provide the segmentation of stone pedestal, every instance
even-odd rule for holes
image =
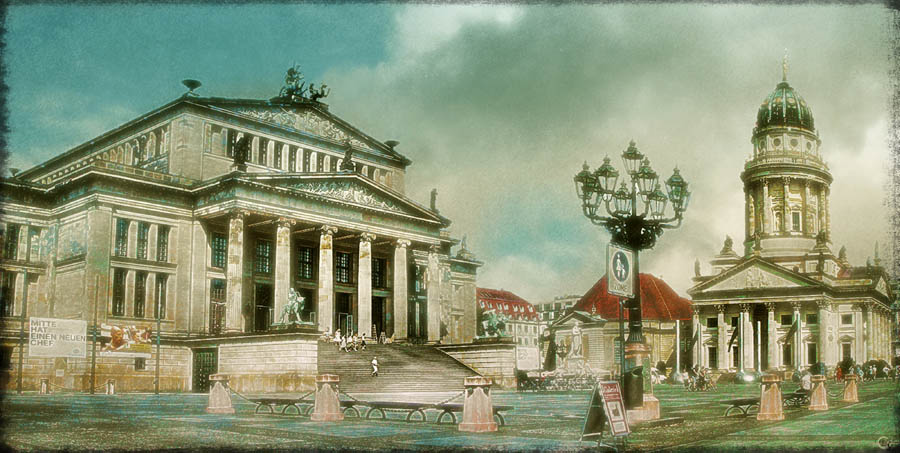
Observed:
[[[809,410],[820,411],[828,410],[827,391],[825,385],[826,377],[822,375],[815,375],[811,377],[812,387],[810,398]]]
[[[206,413],[223,414],[231,414],[235,413],[229,391],[227,389],[228,380],[225,375],[217,374],[215,375],[210,375],[209,380],[213,384],[210,391],[208,405],[206,409]]]
[[[458,427],[459,431],[472,432],[492,432],[498,430],[498,426],[493,417],[493,408],[490,390],[492,383],[492,379],[479,376],[465,378],[464,382],[465,390],[465,396],[462,421]]]
[[[855,374],[849,374],[844,377],[845,386],[844,385],[842,402],[858,402],[858,384],[859,376]]]
[[[115,379],[108,379],[106,383],[106,394],[109,395],[115,395],[116,381]]]
[[[652,393],[652,382],[650,378],[650,351],[646,344],[642,343],[625,343],[625,351],[626,367],[630,369],[636,366],[642,366],[643,382],[643,389],[642,402],[641,406],[626,411],[627,418],[630,424],[635,424],[646,421],[660,419],[660,405],[659,401]]]
[[[310,417],[311,421],[340,421],[344,419],[339,399],[339,388],[340,378],[338,375],[326,374],[316,376],[316,396],[313,411]]]
[[[49,380],[48,378],[41,378],[40,383],[40,393],[41,395],[48,394],[50,393]]]
[[[642,406],[638,408],[627,410],[626,413],[629,425],[637,424],[646,421],[660,419],[660,405],[659,400],[652,395],[645,393],[643,396]]]
[[[767,374],[762,377],[762,382],[760,404],[757,420],[784,420],[782,393],[781,386],[781,380],[779,376],[771,374]]]

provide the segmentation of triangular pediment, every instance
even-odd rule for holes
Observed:
[[[245,174],[240,179],[250,182],[286,189],[297,194],[313,197],[341,204],[435,222],[449,224],[448,220],[416,203],[403,195],[355,173],[344,172],[340,173],[315,175],[286,174]]]
[[[552,327],[555,329],[564,329],[571,328],[575,325],[576,321],[582,326],[598,323],[605,324],[606,321],[598,315],[592,315],[586,312],[576,310],[568,313],[554,322]]]
[[[706,281],[692,288],[688,292],[693,295],[705,292],[726,291],[744,291],[770,289],[813,287],[820,286],[819,282],[782,267],[759,258],[755,257],[741,263]]]
[[[883,277],[880,277],[875,285],[875,290],[880,293],[889,298],[888,287],[887,283]]]

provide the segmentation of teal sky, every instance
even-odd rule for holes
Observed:
[[[851,261],[862,265],[878,239],[887,258],[889,233],[885,200],[890,176],[889,127],[890,12],[882,7],[649,5],[547,6],[435,5],[72,6],[26,5],[8,7],[5,62],[8,87],[10,167],[28,168],[182,95],[181,79],[199,78],[203,96],[268,98],[278,94],[286,68],[300,62],[309,81],[324,81],[334,90],[327,100],[332,112],[381,140],[400,140],[399,150],[414,161],[407,176],[408,196],[425,204],[432,186],[438,188],[438,208],[453,221],[453,236],[468,235],[469,248],[484,262],[478,285],[510,290],[535,303],[562,294],[583,294],[603,273],[607,236],[581,215],[572,180],[584,160],[597,167],[607,153],[621,170],[619,156],[632,138],[665,178],[677,163],[695,194],[683,228],[665,233],[655,249],[642,255],[641,270],[660,275],[682,294],[689,286],[695,257],[705,264],[719,250],[726,233],[739,245],[743,238],[743,197],[739,174],[751,148],[749,141],[758,105],[781,79],[781,60],[786,47],[790,58],[789,81],[811,106],[833,176],[831,207],[834,250],[846,243]]]

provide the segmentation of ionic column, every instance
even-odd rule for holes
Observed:
[[[825,196],[823,202],[825,206],[824,213],[824,230],[830,234],[830,212],[829,210],[830,206],[828,201],[829,191],[826,187],[825,192]]]
[[[794,368],[798,370],[803,366],[801,362],[802,354],[801,348],[802,336],[801,303],[797,302],[791,303],[793,310],[793,319],[797,324],[797,328],[793,340],[794,347],[792,348],[794,357]]]
[[[396,246],[394,252],[393,295],[393,301],[394,339],[406,339],[408,335],[407,329],[408,303],[408,283],[407,248],[411,243],[407,240],[400,239],[396,241]]]
[[[773,369],[776,367],[777,331],[775,321],[775,312],[776,304],[771,302],[765,304],[767,312],[767,361],[768,369]]]
[[[790,181],[789,177],[783,177],[783,188],[782,215],[782,230],[781,232],[786,234],[791,231],[791,227],[789,226],[789,222],[791,222],[790,210],[788,205],[790,189]]]
[[[864,324],[862,309],[860,305],[856,304],[852,306],[852,312],[854,327],[854,338],[853,359],[858,363],[863,363],[865,354],[865,345],[863,324]]]
[[[741,357],[742,361],[741,365],[743,370],[750,368],[754,362],[754,350],[755,344],[753,334],[752,322],[750,319],[750,314],[751,304],[741,304],[740,308],[741,312],[740,326],[742,327],[741,336]]]
[[[231,214],[229,222],[227,273],[227,298],[225,328],[225,332],[241,332],[243,325],[242,318],[243,295],[244,245],[244,221],[247,214],[243,211],[236,211]]]
[[[827,331],[828,321],[828,303],[823,300],[820,300],[816,302],[818,309],[818,315],[819,319],[818,332],[819,356],[817,360],[828,364],[829,355],[828,352]]]
[[[320,228],[320,236],[319,255],[317,313],[319,330],[325,332],[330,332],[333,326],[334,306],[333,254],[333,235],[337,232],[337,228],[325,225]]]
[[[702,364],[702,355],[701,351],[702,345],[702,332],[700,327],[699,312],[701,307],[695,306],[691,307],[693,312],[692,317],[692,330],[697,339],[692,348],[693,360],[694,364]]]
[[[874,331],[875,337],[875,359],[883,359],[883,319],[881,310],[876,304],[875,321],[875,327]]]
[[[276,234],[274,300],[274,322],[280,322],[279,318],[287,302],[291,285],[290,271],[291,267],[291,227],[295,221],[284,218],[279,218],[277,222]]]
[[[825,231],[825,204],[824,202],[825,198],[824,189],[824,185],[820,185],[817,192],[818,200],[817,206],[818,212],[818,231]]]
[[[437,254],[438,250],[438,246],[432,246],[428,255],[428,262],[427,273],[428,277],[427,286],[427,340],[430,342],[437,342],[440,338],[440,278],[439,259]]]
[[[361,334],[370,335],[372,330],[372,269],[371,244],[376,235],[364,232],[360,235],[359,252],[358,283],[358,332]]]
[[[763,220],[762,229],[762,233],[772,234],[774,232],[771,217],[771,201],[769,195],[769,179],[764,179],[762,184],[763,194],[763,210],[762,214]]]
[[[866,354],[864,360],[865,362],[874,358],[873,349],[873,343],[874,339],[873,330],[873,314],[874,306],[870,303],[865,304],[866,316],[865,336],[864,334],[866,349],[865,347]]]
[[[802,229],[802,233],[807,236],[811,236],[816,233],[812,231],[810,223],[811,215],[809,206],[810,192],[810,182],[807,180],[803,180],[804,195],[802,202],[802,212],[801,217],[803,222]]]
[[[728,355],[726,349],[728,340],[726,331],[725,318],[724,313],[727,306],[723,304],[716,305],[717,313],[717,355],[718,369],[728,369],[727,362]]]

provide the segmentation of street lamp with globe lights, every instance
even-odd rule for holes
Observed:
[[[629,329],[626,347],[630,344],[633,348],[644,343],[642,331],[638,251],[652,248],[665,229],[674,229],[680,226],[691,197],[688,185],[676,167],[671,177],[665,181],[666,192],[662,191],[657,174],[651,167],[648,158],[638,151],[635,142],[631,141],[628,147],[622,154],[622,159],[630,180],[622,182],[616,190],[619,173],[610,163],[610,157],[605,157],[601,166],[592,172],[585,161],[582,171],[574,177],[577,194],[582,203],[583,214],[594,224],[605,227],[611,235],[612,242],[630,248],[634,253],[634,296],[628,305],[628,321]],[[673,213],[672,217],[666,217],[666,207],[670,201]]]

